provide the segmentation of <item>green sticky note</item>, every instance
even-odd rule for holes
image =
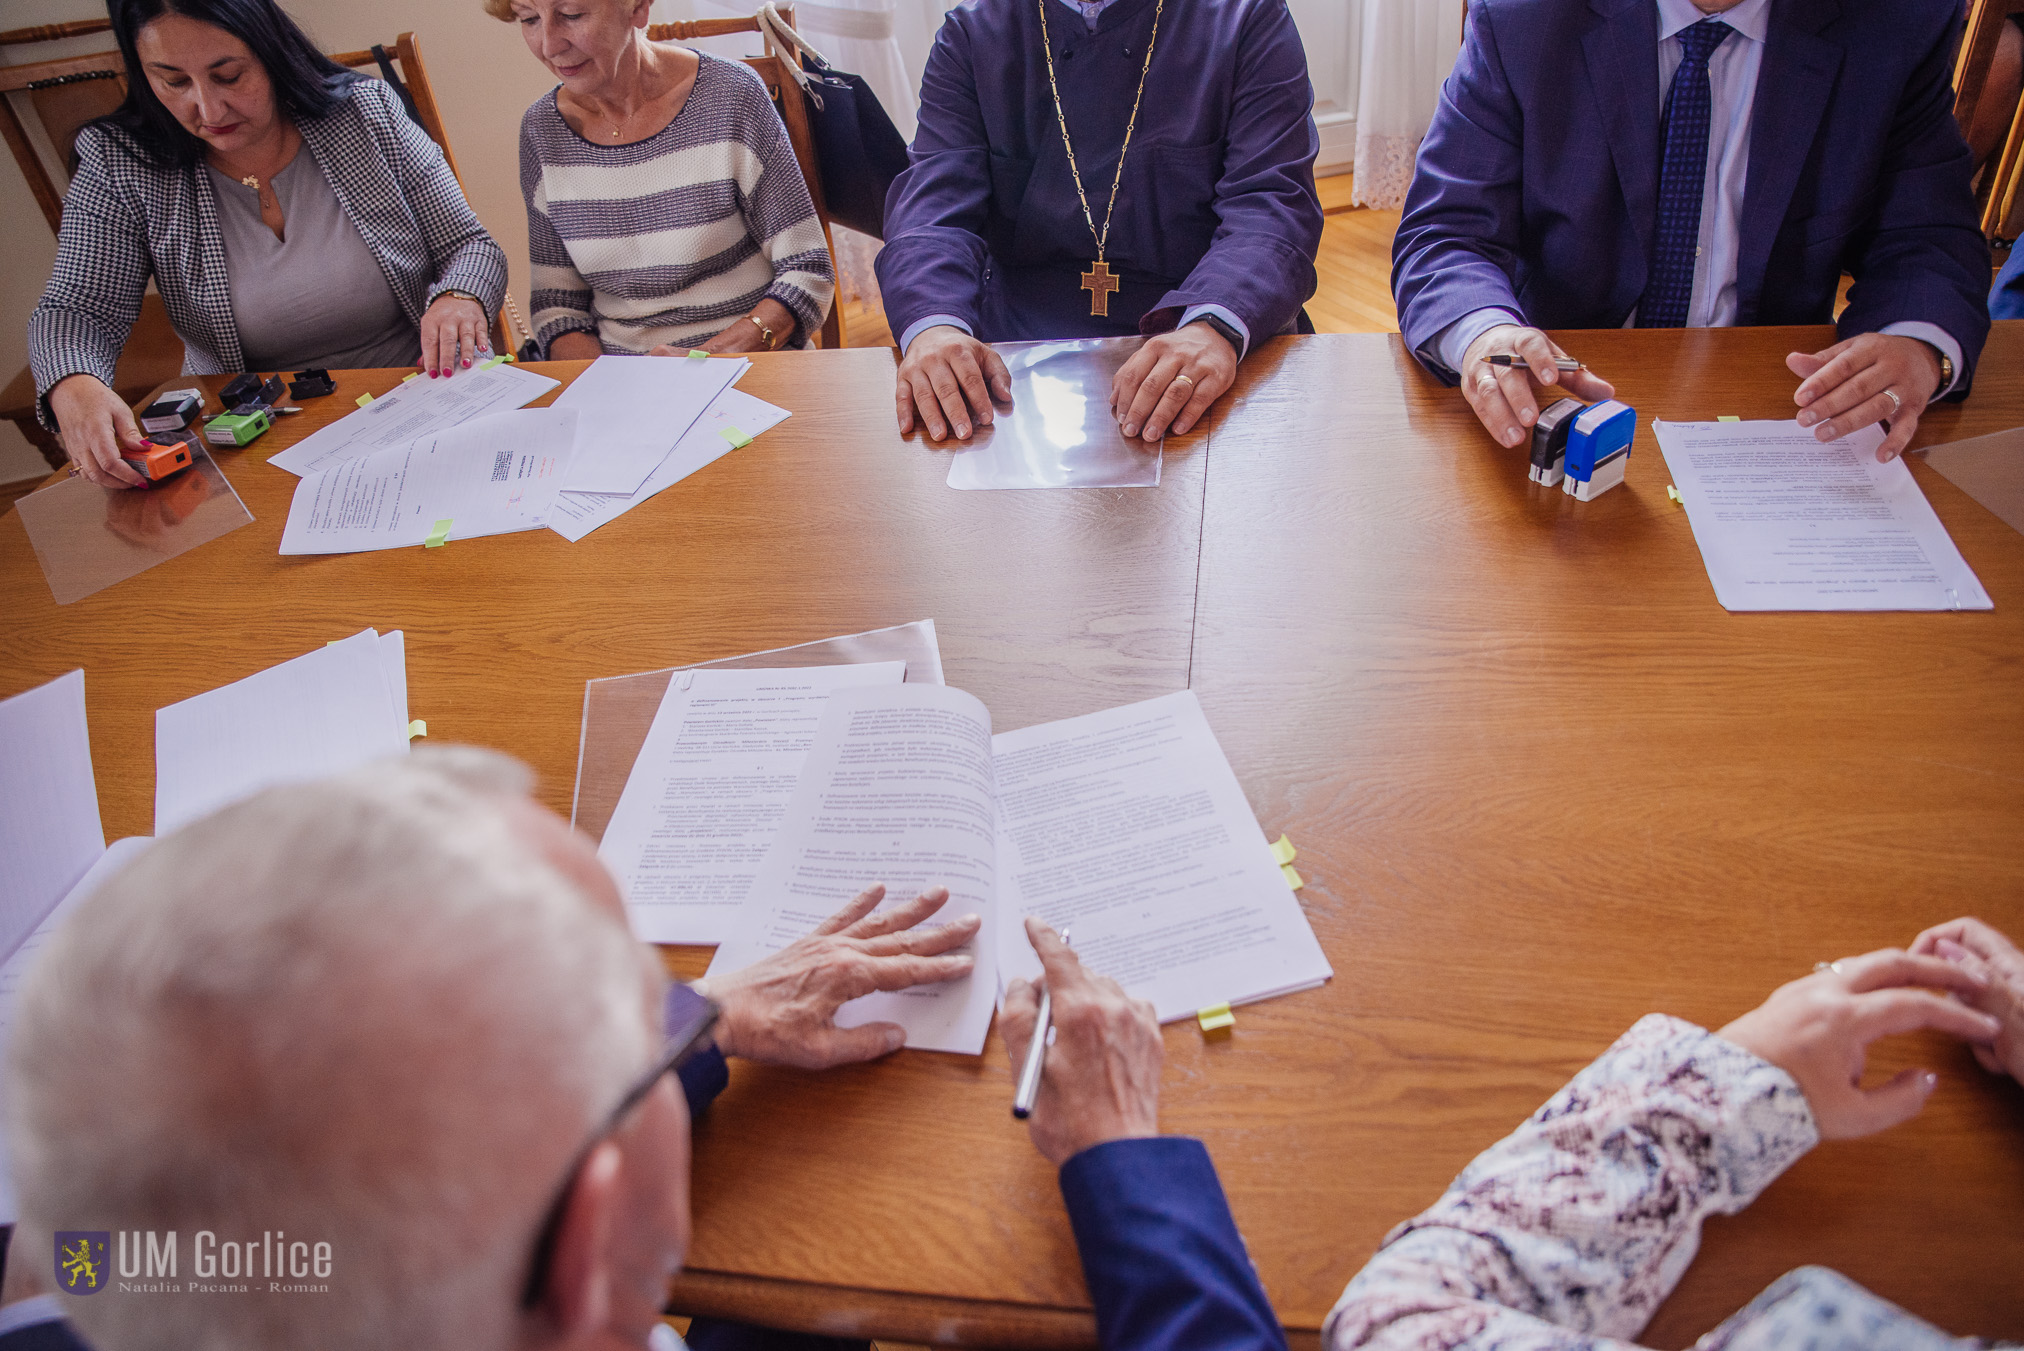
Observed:
[[[421,377],[421,372],[414,372],[404,377],[401,383],[405,384],[413,381]]]
[[[453,525],[453,521],[449,519],[442,519],[435,522],[425,542],[425,547],[432,548],[440,547],[445,543]]]
[[[751,443],[752,438],[737,427],[728,425],[720,430],[719,434],[735,448],[743,448]]]
[[[369,393],[360,395],[355,402],[358,407],[363,408],[374,401],[374,396]]]
[[[1733,422],[1741,422],[1740,417],[1733,415],[1722,415],[1718,417],[1717,421],[1726,423]]]
[[[488,370],[508,360],[507,356],[502,354],[493,357],[479,364],[478,370]]]
[[[710,353],[701,349],[691,349],[688,353],[689,359],[696,360],[708,359]]]
[[[416,719],[408,723],[407,736],[409,740],[427,736],[427,725],[424,720]]]

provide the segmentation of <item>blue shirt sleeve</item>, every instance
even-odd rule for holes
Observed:
[[[1107,1351],[1151,1351],[1155,1348],[1195,1351],[1257,1351],[1286,1348],[1285,1336],[1243,1244],[1206,1148],[1193,1138],[1165,1137],[1114,1141],[1082,1151],[1061,1167],[1060,1182],[1096,1313],[1100,1344]]]
[[[692,1120],[700,1117],[728,1084],[728,1066],[723,1052],[713,1044],[696,1053],[676,1070]]]

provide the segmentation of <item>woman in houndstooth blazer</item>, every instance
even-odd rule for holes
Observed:
[[[28,338],[42,422],[59,433],[80,474],[106,486],[141,482],[120,456],[142,440],[132,414],[109,387],[150,276],[185,347],[191,374],[245,370],[249,351],[278,368],[282,352],[316,366],[311,354],[402,351],[397,359],[445,376],[487,349],[486,333],[504,295],[507,260],[471,209],[437,145],[407,116],[391,87],[331,63],[271,0],[114,0],[108,6],[127,70],[128,96],[120,110],[80,131],[52,277],[29,323]],[[265,325],[265,348],[244,331],[256,319]]]

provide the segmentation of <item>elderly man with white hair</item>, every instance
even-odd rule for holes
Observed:
[[[925,925],[947,898],[939,889],[881,912],[874,887],[807,938],[754,966],[701,986],[672,985],[628,930],[619,894],[588,841],[528,799],[525,768],[487,752],[438,749],[316,783],[271,790],[160,840],[79,907],[27,980],[8,1053],[6,1114],[23,1214],[5,1280],[10,1302],[50,1277],[39,1256],[67,1239],[98,1259],[97,1292],[36,1296],[0,1307],[0,1351],[88,1344],[110,1351],[660,1346],[676,1342],[660,1319],[667,1283],[687,1248],[690,1121],[726,1082],[725,1054],[816,1067],[876,1058],[902,1044],[897,1026],[836,1027],[834,1013],[850,997],[965,976],[978,917]],[[1150,1008],[1088,972],[1036,922],[1058,1033],[1032,1124],[1034,1143],[1057,1164],[1106,1345],[1284,1345],[1201,1144],[1157,1135],[1160,1039]],[[104,1269],[116,1234],[131,1268],[178,1236],[178,1278],[117,1279]],[[1034,1030],[1037,994],[1021,982],[1008,991],[1002,1026],[1015,1059]]]

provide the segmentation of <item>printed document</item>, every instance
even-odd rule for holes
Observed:
[[[78,670],[0,702],[0,954],[18,945],[105,850],[87,726],[84,671]]]
[[[755,438],[787,419],[790,413],[735,389],[727,389],[718,401],[687,432],[634,494],[626,495],[562,491],[548,521],[549,528],[573,543],[730,452],[740,438]]]
[[[380,635],[370,629],[227,685],[157,711],[155,830],[158,836],[264,788],[340,773],[384,756],[404,754],[408,746],[405,721],[398,718],[397,707],[405,704],[405,671],[398,677],[399,699],[393,693],[396,681]]]
[[[819,719],[834,689],[904,681],[905,661],[786,669],[694,669],[677,672],[671,681],[598,848],[600,856],[621,884],[634,933],[645,942],[721,944],[729,935],[799,780]]]
[[[487,414],[525,407],[561,382],[504,362],[496,366],[466,368],[445,379],[420,375],[270,458],[268,463],[300,476],[376,452],[397,448]]]
[[[1992,603],[1900,458],[1879,464],[1875,453],[1884,433],[1875,425],[1823,444],[1794,421],[1655,423],[1654,430],[1681,497],[1718,601],[1730,611],[1845,611],[1991,609]]]
[[[77,903],[97,890],[100,885],[152,842],[144,836],[118,840],[109,848],[102,848],[81,878],[62,895],[26,938],[17,942],[10,951],[1,947],[5,962],[0,964],[0,1062],[4,1059],[14,1020],[16,1003],[21,986],[41,949],[45,947]],[[18,1222],[18,1200],[12,1183],[7,1142],[0,1134],[0,1225]]]
[[[279,550],[282,555],[341,553],[426,545],[430,539],[458,540],[539,528],[547,522],[572,458],[578,430],[575,412],[548,407],[492,414],[396,447],[307,474],[295,490]]]
[[[579,416],[580,450],[564,485],[569,491],[634,495],[696,422],[750,366],[749,360],[606,355],[598,358],[557,397],[552,407],[574,409]]]
[[[870,883],[887,884],[886,907],[940,884],[952,897],[932,923],[973,913],[983,916],[971,977],[922,990],[874,994],[845,1006],[840,1025],[891,1020],[907,1028],[909,1047],[979,1053],[1003,979],[1040,974],[1019,920],[1027,912],[1073,929],[1073,944],[1090,967],[1154,1003],[1162,1021],[1185,1017],[1213,1004],[1246,1002],[1317,985],[1333,974],[1190,691],[991,738],[989,712],[973,696],[947,687],[908,684],[840,689],[831,696],[771,851],[757,872],[734,934],[717,953],[712,972],[736,970],[804,936]]]

